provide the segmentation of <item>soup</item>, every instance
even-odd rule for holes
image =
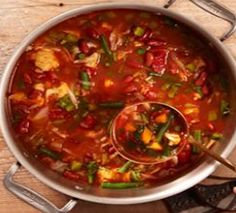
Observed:
[[[110,133],[110,128],[112,121],[119,112],[126,106],[145,101],[156,101],[165,103],[175,107],[185,116],[190,127],[190,134],[198,141],[205,144],[209,149],[213,144],[223,141],[223,134],[226,117],[230,112],[228,101],[227,82],[223,74],[220,61],[214,53],[213,48],[193,31],[169,18],[161,15],[134,10],[107,10],[83,15],[66,20],[49,30],[39,37],[29,46],[18,60],[9,90],[8,98],[11,124],[17,143],[23,143],[30,153],[47,167],[57,172],[64,177],[83,184],[89,184],[96,187],[111,188],[127,188],[160,183],[162,180],[176,177],[199,160],[202,154],[198,148],[190,144],[185,145],[177,156],[166,162],[154,165],[143,165],[128,161],[120,156],[112,144]],[[175,131],[181,130],[181,125],[174,125]],[[140,130],[139,135],[146,134],[144,128]],[[160,116],[157,120],[161,121],[166,116]],[[132,124],[125,127],[132,130]],[[164,152],[167,157],[169,152]]]

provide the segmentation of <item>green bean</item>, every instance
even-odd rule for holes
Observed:
[[[124,107],[124,103],[122,102],[103,102],[98,104],[100,105],[98,106],[105,108],[120,108]]]
[[[120,189],[133,188],[140,186],[140,183],[132,182],[114,182],[116,183],[112,182],[103,182],[101,185],[102,188],[116,189]]]
[[[88,163],[87,167],[88,173],[87,175],[88,179],[88,183],[91,184],[93,183],[95,174],[97,172],[98,166],[96,162],[94,161],[92,161]]]
[[[107,56],[112,60],[113,60],[113,54],[109,47],[108,43],[105,36],[103,35],[101,35],[101,44],[102,48]]]
[[[193,136],[196,141],[201,142],[201,130],[196,130],[193,132]],[[200,148],[194,145],[192,145],[192,153],[197,154],[199,154],[201,150],[199,149]]]
[[[80,73],[81,81],[82,79],[81,85],[82,83],[82,88],[86,90],[89,90],[91,85],[88,73],[83,71]]]
[[[132,164],[132,162],[128,161],[123,165],[123,166],[118,169],[118,172],[123,173],[124,173],[129,169]]]
[[[53,151],[45,147],[40,147],[39,150],[40,154],[47,156],[55,160],[61,159],[59,158],[61,157],[59,153]]]
[[[174,118],[174,115],[172,114],[171,113],[167,121],[162,127],[159,132],[156,139],[158,140],[156,141],[160,143],[162,139],[162,138],[169,127],[169,126],[171,122]]]

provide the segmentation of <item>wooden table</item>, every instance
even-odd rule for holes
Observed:
[[[65,11],[82,6],[83,5],[95,3],[103,3],[106,1],[100,0],[69,0],[62,2],[55,0],[0,0],[0,69],[2,73],[4,67],[15,48],[23,38],[39,25],[50,18]],[[5,189],[2,183],[2,179],[12,163],[16,161],[6,146],[3,139],[1,137],[0,150],[0,193],[1,197],[0,202],[0,213],[35,213],[39,212],[14,196]],[[123,213],[134,212],[138,213],[153,212],[167,212],[162,202],[158,201],[144,204],[124,206],[105,205],[92,203],[83,201],[79,201],[78,205],[71,212],[88,213],[96,211],[96,213],[117,213],[122,211]],[[196,7],[187,0],[177,0],[177,1],[171,8],[171,9],[184,15],[200,23],[213,34],[217,36],[221,35],[227,29],[228,24],[221,20],[210,15]],[[49,188],[30,175],[25,169],[21,169],[17,174],[15,178],[19,182],[31,187],[41,193],[46,197],[57,205],[62,206],[68,199],[68,197]],[[236,59],[236,33],[231,38],[224,42],[226,47]],[[162,6],[168,0],[141,0],[139,1],[148,4]],[[236,0],[221,0],[227,6],[236,13]],[[220,166],[214,174],[217,174],[233,176],[232,172]],[[236,149],[231,155],[231,159],[236,163],[236,160],[232,158],[236,153]],[[124,2],[134,2],[130,0],[127,0]]]

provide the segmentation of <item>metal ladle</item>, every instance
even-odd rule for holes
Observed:
[[[113,145],[119,154],[124,158],[128,160],[136,163],[145,164],[156,164],[168,161],[179,154],[183,149],[188,142],[197,147],[206,154],[222,164],[232,170],[236,172],[236,166],[227,159],[223,158],[218,154],[207,148],[202,144],[193,138],[189,133],[189,126],[187,121],[184,115],[178,110],[174,107],[164,103],[158,102],[154,102],[151,101],[147,102],[142,102],[131,105],[126,107],[117,115],[113,121],[111,128],[111,137]],[[151,106],[157,109],[160,108],[164,108],[169,110],[173,114],[176,119],[177,116],[179,121],[182,125],[182,129],[185,133],[186,143],[184,143],[180,146],[176,146],[176,150],[174,149],[172,150],[171,155],[167,156],[159,156],[151,157],[148,155],[140,157],[139,155],[135,155],[130,152],[124,145],[124,140],[122,143],[118,138],[118,134],[117,123],[121,117],[121,116],[128,115],[131,113],[137,112],[137,108],[141,108],[149,111]]]

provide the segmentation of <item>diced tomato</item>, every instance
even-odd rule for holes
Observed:
[[[207,73],[205,72],[201,72],[199,76],[195,82],[195,85],[200,86],[202,86],[206,81],[207,77]]]
[[[79,49],[80,49],[82,53],[87,54],[89,53],[90,49],[88,45],[87,41],[84,40],[80,40],[79,43]]]
[[[86,72],[87,72],[90,77],[95,76],[97,73],[97,69],[95,68],[89,67],[85,67]]]
[[[159,51],[155,51],[154,55],[153,64],[152,62],[152,67],[155,72],[163,72],[163,71],[165,68],[167,61],[167,51],[165,50],[157,50]]]
[[[97,122],[94,116],[90,114],[89,114],[85,117],[84,117],[80,123],[80,127],[87,129],[93,129],[95,126]]]
[[[100,34],[95,28],[96,27],[91,27],[87,28],[86,32],[88,36],[92,38],[97,39],[99,38]]]
[[[157,93],[152,91],[148,91],[145,95],[149,100],[156,100],[157,96]]]
[[[124,90],[124,93],[133,93],[137,91],[138,90],[137,86],[132,84],[132,85],[127,86]]]
[[[149,52],[146,52],[144,60],[145,61],[145,65],[147,66],[151,66],[152,65],[154,60],[154,56],[153,53]]]

